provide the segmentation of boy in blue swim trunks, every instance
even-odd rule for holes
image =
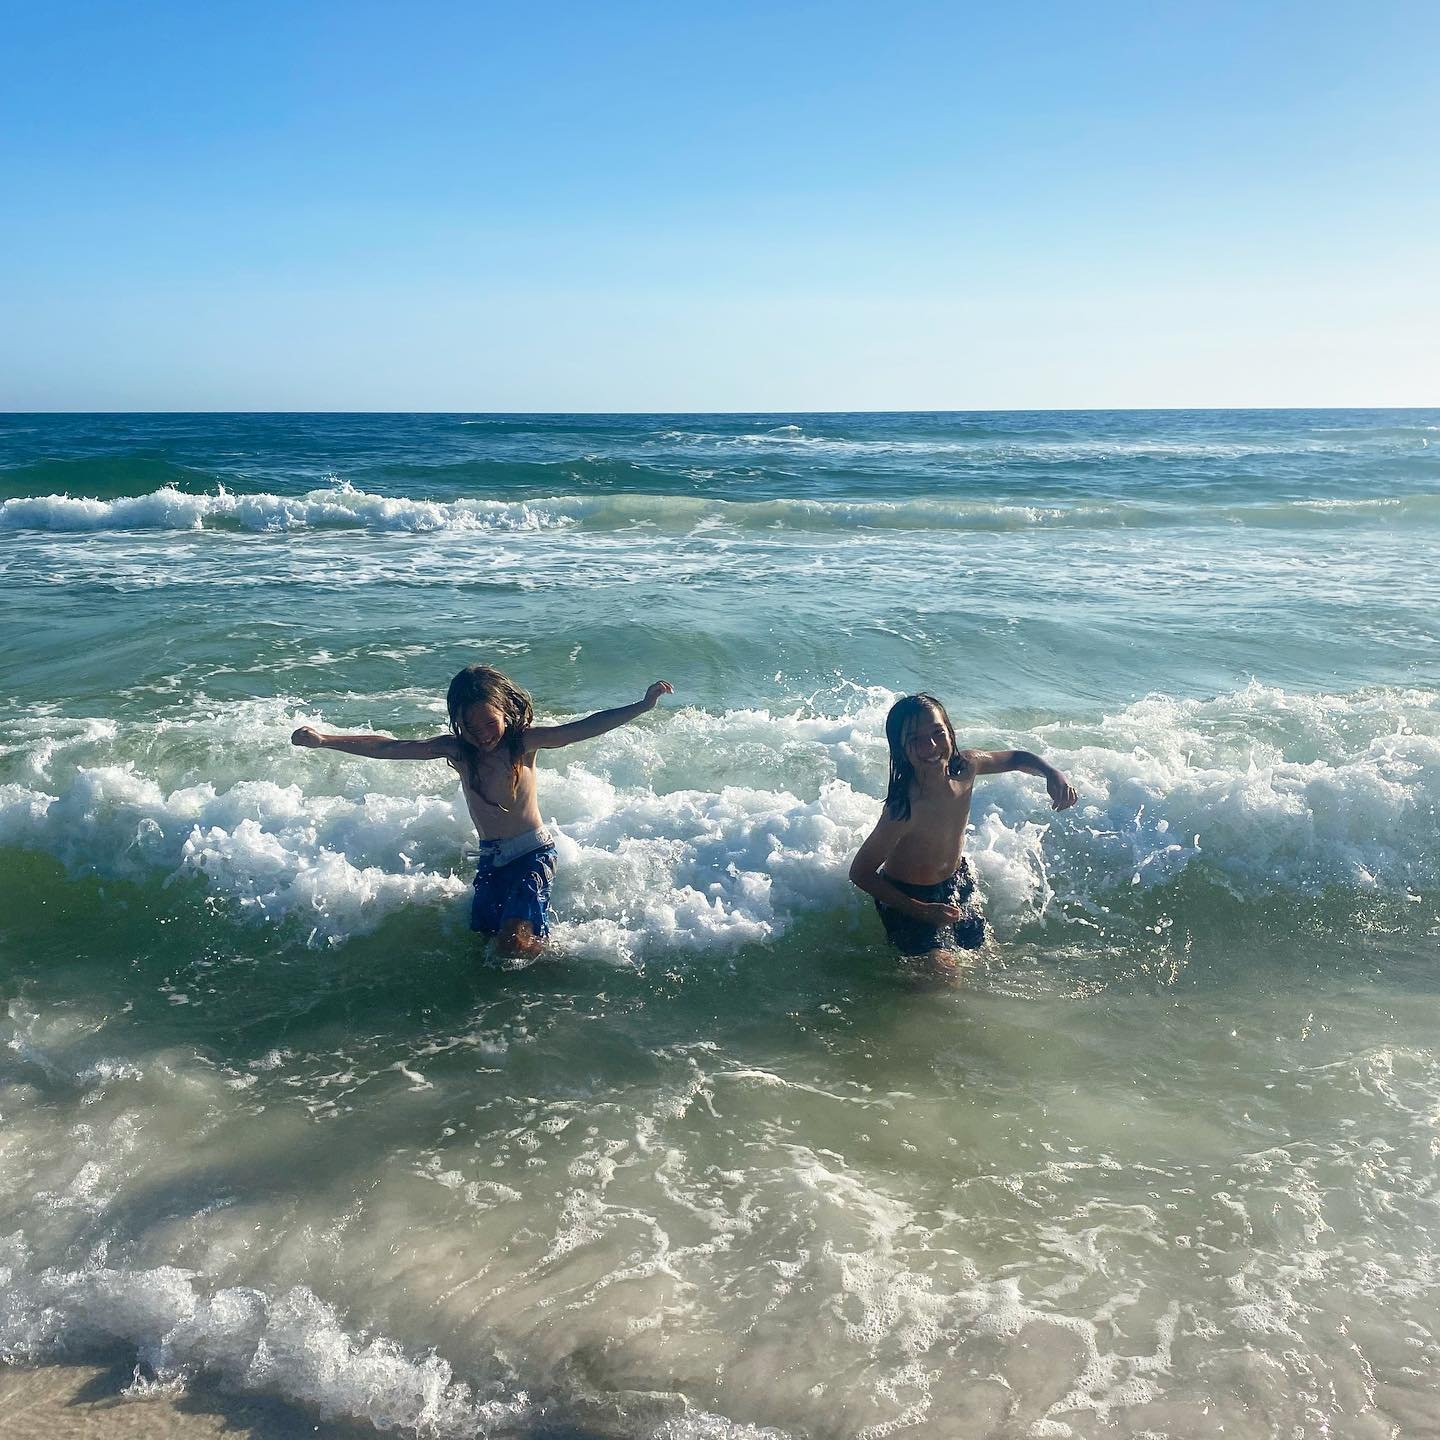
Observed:
[[[473,664],[455,676],[446,695],[451,733],[411,742],[378,735],[326,735],[306,725],[292,733],[293,745],[333,749],[370,758],[431,760],[444,759],[457,771],[469,810],[481,840],[471,917],[472,930],[497,937],[504,954],[526,959],[539,955],[548,936],[548,898],[557,859],[552,837],[543,825],[536,798],[536,757],[538,750],[559,748],[603,734],[654,708],[661,695],[674,692],[666,680],[653,683],[639,702],[596,713],[562,726],[535,726],[531,697],[498,670]]]
[[[889,787],[881,818],[853,860],[848,878],[873,897],[890,942],[905,956],[915,958],[932,971],[951,979],[960,971],[957,952],[979,950],[989,931],[978,905],[974,880],[962,851],[969,818],[974,781],[980,775],[1022,771],[1044,777],[1053,809],[1063,810],[1077,803],[1077,793],[1061,773],[1033,752],[961,750],[944,706],[930,694],[915,694],[899,699],[887,715],[886,732],[890,755]]]

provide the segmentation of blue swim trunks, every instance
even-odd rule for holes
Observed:
[[[902,954],[910,956],[922,955],[935,950],[977,949],[984,945],[988,932],[988,925],[979,907],[974,879],[967,860],[962,857],[958,870],[945,880],[933,885],[919,885],[886,877],[895,888],[910,897],[924,902],[949,904],[961,908],[962,916],[958,922],[937,927],[897,909],[875,902],[889,940]]]
[[[527,920],[537,938],[545,938],[549,932],[548,917],[549,893],[557,862],[556,849],[548,833],[542,829],[505,840],[489,840],[480,842],[470,924],[471,930],[489,935],[498,934],[509,920]]]

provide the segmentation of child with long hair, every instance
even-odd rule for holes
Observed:
[[[1025,750],[961,750],[945,707],[932,695],[921,693],[903,697],[892,706],[885,723],[890,760],[889,786],[881,818],[853,860],[848,878],[873,898],[889,939],[904,956],[918,958],[933,971],[951,978],[958,973],[957,951],[973,951],[983,946],[989,929],[977,902],[974,878],[963,850],[976,777],[1021,770],[1044,778],[1053,809],[1062,810],[1075,804],[1078,796],[1063,774],[1037,755]]]
[[[529,959],[539,954],[548,935],[548,900],[556,863],[555,845],[542,821],[536,798],[536,757],[538,750],[559,748],[608,732],[654,708],[661,695],[674,693],[668,681],[655,681],[639,702],[603,711],[565,725],[535,726],[530,696],[500,671],[486,665],[470,665],[455,676],[446,694],[450,733],[412,742],[379,735],[327,735],[307,725],[293,731],[293,745],[329,749],[376,759],[444,760],[458,772],[467,805],[481,840],[470,928],[497,937],[503,953]]]

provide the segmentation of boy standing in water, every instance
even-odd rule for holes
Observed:
[[[656,681],[639,702],[596,713],[563,726],[534,726],[531,697],[500,672],[487,666],[471,665],[453,678],[446,696],[451,733],[411,742],[378,735],[326,735],[307,725],[291,734],[294,746],[332,749],[376,759],[445,760],[458,772],[466,802],[481,840],[471,919],[471,930],[497,936],[503,953],[529,959],[539,954],[548,935],[548,898],[557,858],[552,838],[543,825],[536,798],[536,755],[539,750],[562,747],[609,732],[653,708],[662,694],[674,693],[668,681]]]
[[[905,956],[921,958],[934,971],[951,977],[958,973],[956,950],[979,949],[989,929],[975,899],[974,878],[962,853],[976,776],[1020,770],[1044,777],[1053,809],[1063,810],[1077,803],[1077,793],[1060,772],[1034,753],[1020,750],[988,751],[959,749],[951,721],[939,700],[924,693],[902,697],[889,711],[885,726],[890,755],[889,787],[880,820],[855,857],[849,872],[850,881],[873,897],[891,943]]]

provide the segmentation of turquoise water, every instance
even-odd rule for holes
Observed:
[[[1440,410],[754,416],[0,416],[0,581],[8,624],[0,716],[0,1032],[0,1353],[36,1362],[123,1345],[151,1370],[278,1394],[328,1416],[427,1434],[680,1436],[1387,1435],[1430,1425],[1439,1345],[1440,853]],[[291,750],[294,725],[435,734],[449,676],[474,660],[512,672],[551,720],[634,699],[661,676],[677,695],[635,725],[542,759],[540,807],[561,831],[554,956],[524,970],[503,970],[466,931],[465,811],[448,769]],[[1082,803],[1057,817],[1023,775],[982,782],[969,843],[999,946],[961,990],[918,989],[899,975],[844,868],[879,809],[887,704],[921,686],[945,698],[964,743],[1037,747],[1068,772]]]

